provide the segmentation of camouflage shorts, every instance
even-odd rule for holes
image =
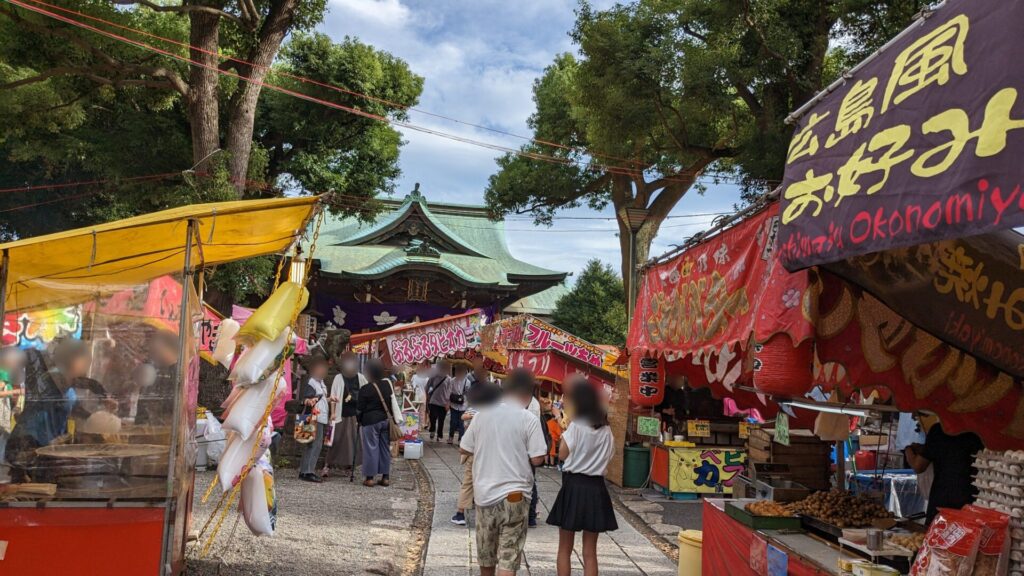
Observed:
[[[530,499],[528,495],[515,503],[504,500],[494,505],[486,507],[477,507],[476,524],[476,537],[478,552],[478,562],[481,567],[494,567],[513,572],[519,570],[521,557],[527,534]]]

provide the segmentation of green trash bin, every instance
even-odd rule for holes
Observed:
[[[641,487],[646,483],[650,470],[650,448],[640,445],[638,446],[626,446],[623,461],[623,486],[627,488],[636,488]]]

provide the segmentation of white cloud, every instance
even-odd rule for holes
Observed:
[[[518,134],[528,134],[525,122],[534,109],[531,85],[558,53],[575,50],[568,35],[575,21],[576,0],[330,0],[330,12],[320,29],[337,40],[350,35],[406,60],[413,71],[426,79],[418,108],[476,124]],[[488,178],[497,169],[494,160],[502,153],[410,130],[402,130],[407,143],[401,155],[402,174],[395,191],[403,196],[419,181],[428,199],[482,205]],[[572,232],[552,232],[520,218],[507,221],[508,242],[515,257],[554,270],[579,272],[590,258],[598,258],[620,269],[619,243],[613,220],[559,220],[554,230],[581,230]],[[672,215],[727,211],[739,197],[734,187],[713,187],[704,197],[691,192],[680,203]],[[413,113],[410,122],[468,138],[516,148],[524,141],[472,127]],[[710,218],[683,218],[670,220],[656,239],[651,254],[659,254],[705,227]],[[569,216],[611,216],[611,210],[598,213],[583,208],[565,212]],[[615,0],[599,0],[593,3],[597,9],[609,7]]]
[[[407,23],[410,17],[410,10],[398,0],[330,0],[328,6],[331,11],[341,12],[354,19],[376,24],[381,27],[401,28]]]

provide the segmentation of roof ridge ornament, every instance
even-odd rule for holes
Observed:
[[[425,198],[420,190],[420,182],[415,182],[413,191],[409,194],[407,198],[412,201],[423,203],[425,203]]]

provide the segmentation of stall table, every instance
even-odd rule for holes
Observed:
[[[703,575],[759,576],[764,573],[758,567],[758,550],[771,545],[788,556],[787,574],[791,576],[838,576],[839,558],[854,560],[862,558],[803,532],[768,530],[755,531],[730,517],[724,511],[725,499],[706,499],[703,505],[703,528],[702,571]]]

